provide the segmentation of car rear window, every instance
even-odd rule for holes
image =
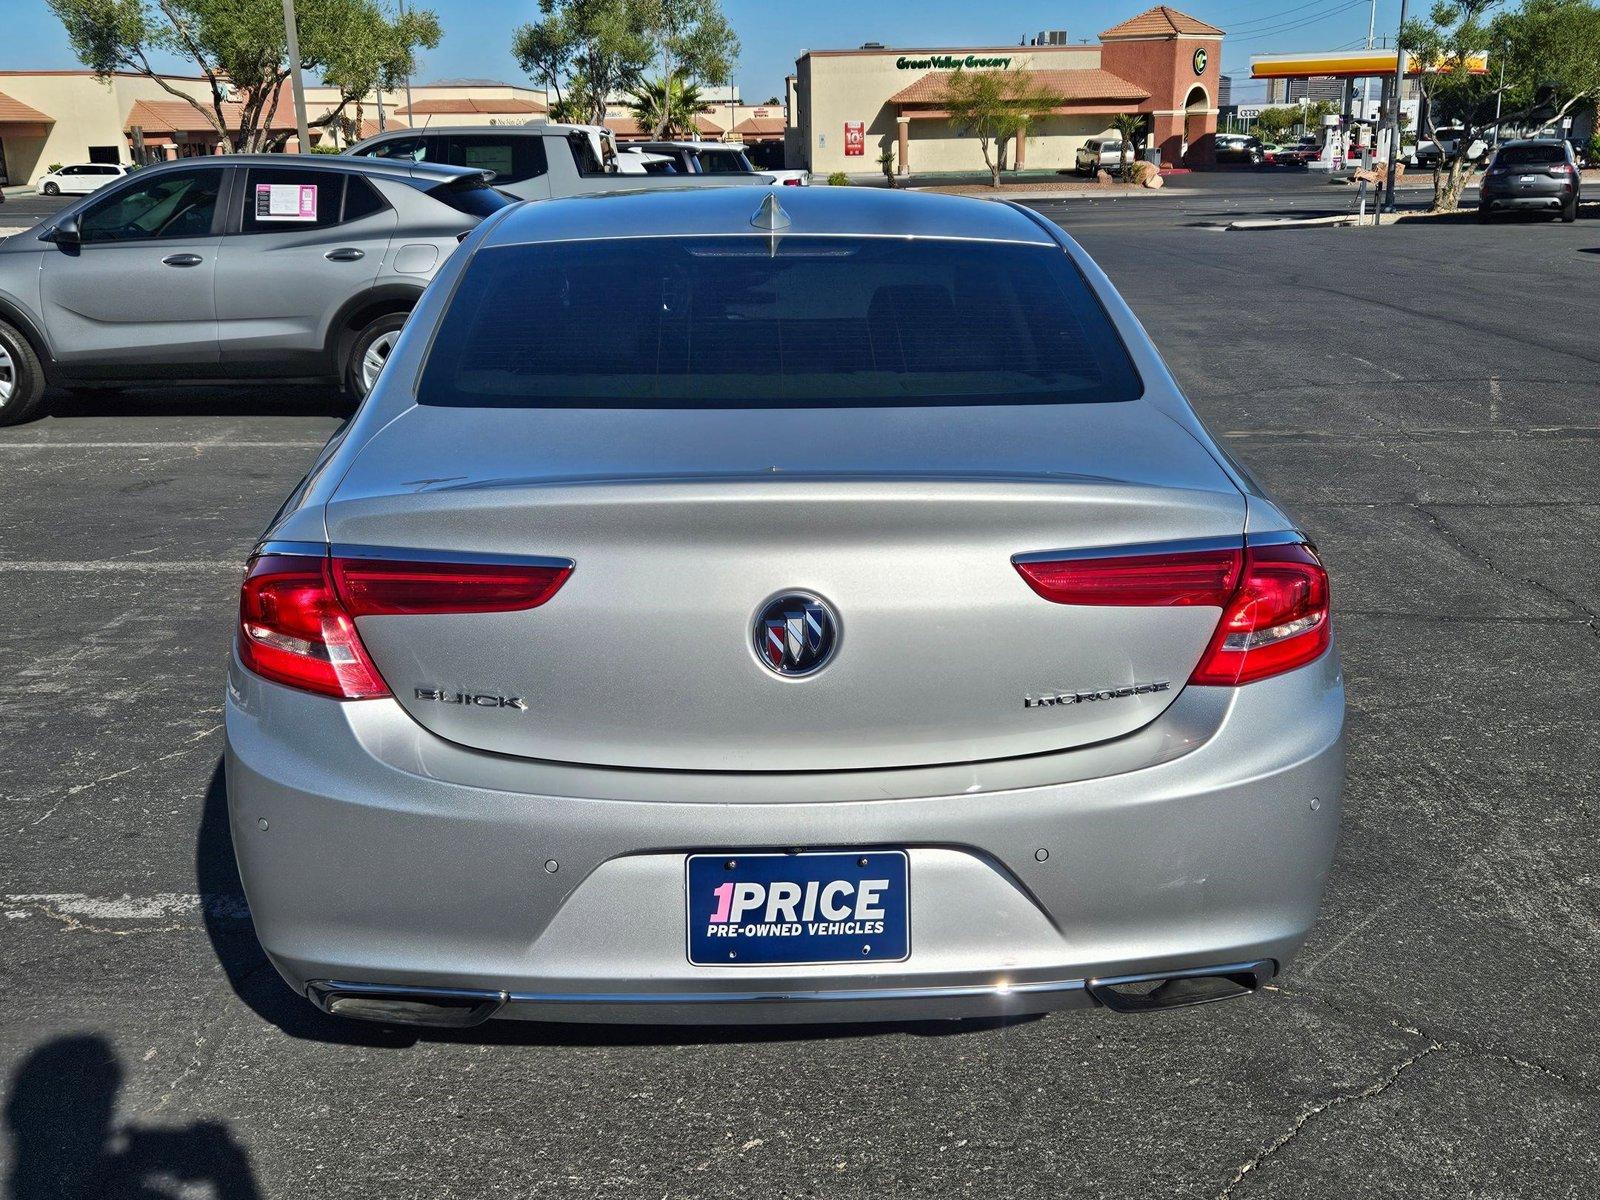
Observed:
[[[1126,349],[1088,283],[1063,250],[1044,246],[940,239],[785,237],[763,235],[675,239],[634,238],[523,245],[480,250],[467,268],[436,335],[418,389],[421,404],[474,407],[609,407],[644,408],[984,405],[1127,401],[1143,390]]]
[[[1562,163],[1566,161],[1564,149],[1557,145],[1529,145],[1527,146],[1506,146],[1501,149],[1496,160],[1496,166],[1544,165]]]
[[[483,218],[515,202],[513,198],[477,178],[467,177],[462,180],[438,186],[428,190],[427,194],[454,209],[467,215]]]

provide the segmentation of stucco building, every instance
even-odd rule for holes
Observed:
[[[31,185],[54,164],[151,161],[215,152],[219,139],[214,126],[182,96],[191,96],[210,109],[211,83],[200,76],[165,75],[159,80],[121,71],[101,80],[88,70],[0,72],[0,185]],[[545,91],[487,79],[453,79],[412,86],[410,105],[403,90],[368,96],[346,107],[335,127],[311,130],[312,144],[343,146],[379,131],[381,103],[383,128],[436,125],[518,125],[547,118]],[[291,138],[289,148],[298,148],[290,89],[285,84],[266,123],[271,131]],[[307,83],[305,90],[308,119],[314,122],[339,104],[339,89]],[[241,106],[225,101],[222,120],[231,131],[238,128]]]
[[[1060,102],[1033,122],[1013,153],[1012,166],[1034,168],[1070,168],[1083,141],[1107,132],[1118,113],[1144,113],[1149,131],[1148,143],[1171,165],[1212,166],[1224,31],[1169,7],[1156,6],[1104,31],[1095,45],[1041,44],[930,49],[899,48],[870,43],[857,49],[808,51],[801,55],[789,83],[789,127],[786,139],[790,163],[823,175],[874,171],[881,150],[894,150],[899,174],[978,170],[984,166],[977,139],[952,126],[945,103],[949,77],[957,70],[1016,71]]]

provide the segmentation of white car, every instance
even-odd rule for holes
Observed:
[[[1122,160],[1122,141],[1116,138],[1090,138],[1076,151],[1075,168],[1079,174],[1093,175],[1099,170],[1116,171],[1120,169]],[[1130,161],[1137,157],[1130,151]]]
[[[671,175],[677,173],[677,168],[672,159],[666,156],[644,152],[631,147],[619,147],[615,160],[617,173],[625,175]]]
[[[93,163],[63,166],[42,176],[36,186],[39,193],[50,196],[65,194],[87,194],[126,175],[131,168],[116,164]]]

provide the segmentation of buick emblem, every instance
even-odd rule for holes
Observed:
[[[753,629],[754,647],[758,659],[773,672],[786,677],[806,676],[820,670],[831,659],[839,640],[839,621],[825,601],[809,593],[793,592],[779,595],[768,602],[757,614]]]

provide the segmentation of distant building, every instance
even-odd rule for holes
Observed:
[[[151,162],[216,152],[221,139],[206,114],[211,104],[211,84],[201,76],[165,75],[158,81],[135,73],[116,72],[102,80],[86,69],[58,71],[0,71],[0,185],[30,185],[53,164]],[[521,125],[547,117],[545,91],[489,79],[449,79],[413,86],[409,106],[404,89],[371,95],[346,106],[331,127],[310,129],[313,146],[344,146],[380,130],[433,125]],[[288,84],[283,85],[264,124],[291,148],[298,148]],[[335,88],[311,84],[305,88],[308,118],[313,124],[339,104],[340,92]],[[223,124],[232,132],[239,127],[242,106],[229,97],[222,107]]]
[[[1231,107],[1233,103],[1232,90],[1232,76],[1223,73],[1218,80],[1218,109]]]
[[[1150,129],[1149,144],[1167,164],[1209,167],[1213,162],[1223,30],[1161,4],[1101,32],[1098,44],[1074,44],[1046,29],[1023,45],[1000,43],[964,47],[889,46],[873,41],[852,49],[809,50],[800,55],[788,91],[787,165],[820,174],[873,172],[881,153],[891,154],[899,174],[983,170],[978,140],[961,134],[950,122],[947,86],[955,71],[1013,71],[1060,101],[1029,124],[1026,135],[1008,148],[1014,168],[1072,169],[1082,144],[1108,132],[1120,114],[1144,114]]]

